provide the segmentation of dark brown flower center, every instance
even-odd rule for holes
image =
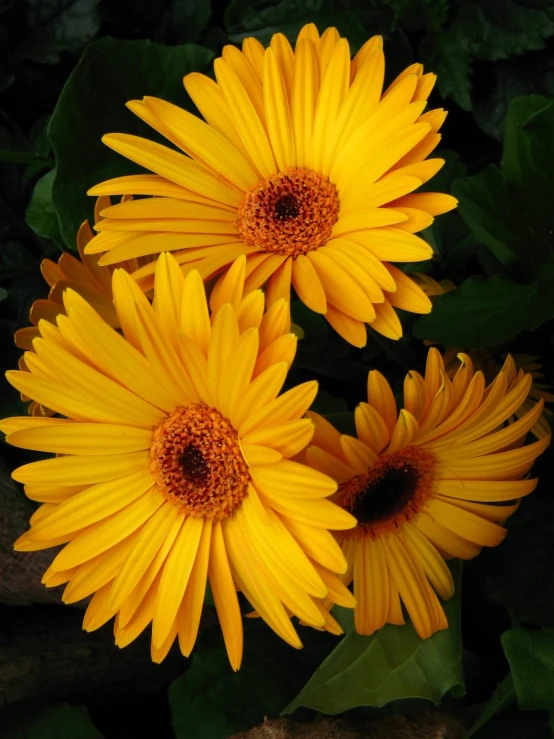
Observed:
[[[432,492],[435,466],[435,459],[432,453],[414,446],[389,455],[385,454],[380,455],[375,464],[364,474],[356,476],[339,488],[338,502],[358,519],[359,526],[351,531],[353,536],[365,535],[372,538],[396,531],[399,527],[415,518]],[[345,532],[347,536],[351,533]]]
[[[300,210],[300,203],[298,199],[295,195],[289,194],[287,195],[283,195],[280,199],[276,201],[274,210],[275,218],[279,220],[286,220],[298,217]]]
[[[338,218],[339,208],[339,200],[336,188],[325,176],[303,168],[297,168],[281,172],[259,183],[247,193],[239,209],[238,228],[245,243],[262,251],[295,257],[325,245],[330,238],[333,227]]]
[[[221,520],[232,514],[247,495],[249,479],[248,468],[241,452],[237,433],[229,421],[217,410],[201,404],[194,404],[185,408],[179,407],[169,415],[167,419],[155,429],[151,449],[151,466],[157,485],[167,499],[179,505],[191,516]]]

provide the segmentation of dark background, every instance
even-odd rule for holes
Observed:
[[[399,388],[405,371],[423,366],[425,351],[420,338],[432,338],[449,345],[542,355],[547,380],[553,381],[554,270],[552,266],[554,139],[554,116],[548,106],[554,91],[554,0],[231,0],[229,4],[203,0],[0,0],[0,370],[16,367],[20,352],[13,346],[13,331],[27,324],[31,301],[48,294],[38,267],[45,256],[56,259],[63,249],[72,249],[71,229],[91,213],[83,192],[113,166],[108,153],[98,155],[100,133],[131,117],[122,107],[126,98],[151,92],[187,103],[180,81],[184,73],[197,68],[209,73],[211,55],[218,56],[223,45],[253,34],[265,43],[279,30],[293,40],[303,23],[315,21],[320,31],[334,24],[356,50],[371,34],[384,34],[388,81],[414,60],[440,75],[430,105],[449,109],[439,153],[448,160],[432,188],[457,194],[462,204],[458,212],[444,216],[425,235],[436,249],[433,261],[416,267],[464,285],[453,297],[439,300],[427,324],[403,315],[407,335],[397,344],[371,333],[367,349],[355,350],[327,330],[325,323],[295,304],[295,319],[306,331],[290,382],[317,377],[322,388],[316,408],[349,429],[349,412],[363,396],[368,367],[377,366]],[[163,668],[148,665],[148,636],[128,648],[124,657],[111,643],[110,625],[93,635],[80,634],[78,609],[42,603],[22,593],[0,598],[0,717],[0,737],[107,739],[144,736],[218,739],[274,716],[290,701],[336,642],[318,634],[306,635],[307,648],[299,658],[258,624],[251,626],[243,672],[230,677],[219,633],[208,616],[191,669],[175,647]],[[554,624],[554,517],[552,507],[552,453],[538,463],[541,486],[513,517],[507,542],[465,567],[461,599],[466,698],[446,697],[444,707],[455,711],[486,701],[509,669],[499,637],[511,626],[549,630]],[[481,737],[549,737],[547,712],[554,709],[554,652],[539,680],[552,680],[551,702],[533,706],[544,710],[519,714],[511,687],[498,705],[510,711],[493,719]],[[0,407],[1,416],[26,413],[18,394],[3,383]],[[0,455],[6,471],[28,460],[28,453],[0,444]],[[0,545],[5,561],[11,548],[11,513],[0,513]],[[120,42],[146,39],[172,47],[172,51]],[[537,125],[529,127],[525,121],[544,109]],[[311,720],[317,713],[306,709],[294,717]],[[393,704],[380,712],[403,711],[403,704]],[[206,49],[178,50],[182,44],[195,44]],[[94,46],[110,36],[114,46]],[[74,70],[72,78],[57,109],[58,99]],[[9,493],[24,506],[20,490]]]

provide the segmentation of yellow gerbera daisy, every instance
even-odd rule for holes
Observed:
[[[469,355],[475,368],[483,372],[487,382],[491,382],[500,370],[506,358],[505,354],[486,348],[475,349],[458,347],[445,350],[444,355],[444,361],[447,374],[451,378],[456,374],[460,365],[459,357],[460,353]],[[531,375],[533,381],[528,397],[514,413],[514,418],[520,418],[528,412],[536,401],[541,399],[546,403],[554,403],[554,397],[551,386],[543,381],[545,376],[542,370],[541,357],[536,355],[513,353],[512,357],[516,367]],[[450,280],[443,280],[438,282],[426,274],[417,273],[413,276],[429,297],[441,295],[456,289],[456,285]],[[538,439],[542,438],[551,434],[551,421],[553,413],[551,409],[544,407],[541,415],[530,431]],[[426,340],[425,343],[429,345],[436,343]]]
[[[29,317],[32,326],[17,330],[14,337],[16,346],[24,350],[32,350],[32,341],[39,336],[38,322],[42,319],[55,324],[58,315],[66,315],[62,296],[65,289],[69,287],[87,300],[109,325],[119,329],[118,317],[113,305],[112,286],[112,274],[115,266],[102,267],[97,264],[97,259],[84,253],[85,247],[94,236],[89,224],[86,220],[80,227],[77,237],[77,248],[81,260],[64,251],[57,262],[45,258],[41,264],[41,272],[50,289],[48,298],[35,300],[31,308]],[[153,260],[151,258],[129,259],[119,266],[130,272],[135,272],[141,265]],[[30,415],[52,415],[53,411],[34,401],[29,404],[28,411]],[[95,205],[95,223],[101,220],[100,212],[111,205],[109,197],[99,197]],[[24,358],[20,357],[19,364],[20,369],[27,370]],[[27,396],[22,395],[23,402],[30,400]]]
[[[247,256],[246,291],[266,285],[268,305],[280,298],[289,298],[291,283],[301,300],[311,309],[322,314],[345,339],[358,347],[366,344],[365,322],[387,337],[398,339],[403,332],[395,308],[421,313],[430,312],[431,302],[412,279],[388,262],[412,262],[431,258],[431,246],[414,234],[430,225],[434,216],[454,208],[457,200],[447,194],[413,192],[442,168],[443,159],[425,160],[441,140],[438,132],[447,114],[442,110],[424,111],[436,75],[423,73],[422,64],[411,64],[383,93],[384,61],[381,36],[372,37],[351,60],[348,42],[331,27],[320,36],[313,23],[302,28],[293,50],[284,35],[275,33],[267,50],[254,37],[243,40],[242,51],[227,45],[214,65],[216,81],[195,72],[184,77],[184,85],[206,122],[168,102],[150,97],[128,103],[129,108],[184,153],[132,135],[110,134],[102,138],[106,145],[154,173],[121,177],[92,187],[90,195],[138,194],[152,197],[107,208],[99,231],[86,253],[103,254],[99,264],[111,264],[130,257],[172,250],[185,271],[194,265],[205,279],[221,274],[241,253]],[[146,266],[133,275],[145,289],[151,286],[153,266]]]
[[[16,388],[67,418],[11,418],[0,422],[10,444],[63,456],[24,465],[12,473],[31,499],[44,503],[31,518],[31,529],[16,542],[16,549],[25,551],[65,544],[43,578],[48,587],[65,583],[64,602],[74,602],[94,594],[85,614],[84,628],[93,631],[115,615],[115,642],[122,647],[132,642],[152,621],[152,658],[161,662],[177,636],[183,654],[190,654],[196,638],[206,585],[209,578],[231,665],[238,670],[242,653],[242,623],[236,591],[240,590],[271,627],[292,646],[302,646],[290,619],[291,613],[314,627],[338,628],[319,603],[322,596],[352,607],[354,598],[334,573],[346,571],[345,559],[328,529],[350,528],[355,522],[351,515],[326,499],[337,487],[331,478],[289,459],[300,452],[312,438],[313,423],[302,417],[316,395],[318,383],[308,382],[278,396],[295,353],[296,337],[290,333],[289,303],[280,299],[264,314],[264,295],[258,290],[244,296],[245,258],[238,260],[221,283],[211,320],[201,277],[194,270],[185,278],[171,255],[162,254],[157,262],[153,306],[125,270],[115,269],[112,282],[115,308],[123,336],[115,330],[73,289],[63,293],[66,315],[58,315],[55,325],[43,320],[26,360],[29,372],[9,371],[7,377]]]
[[[518,369],[509,357],[493,382],[487,388],[482,371],[474,372],[469,356],[460,355],[460,366],[452,381],[448,377],[439,351],[433,348],[429,351],[425,376],[409,371],[404,384],[404,407],[397,416],[396,403],[389,384],[377,370],[368,375],[368,403],[360,403],[354,412],[358,438],[342,435],[322,418],[310,412],[316,426],[312,446],[308,447],[305,458],[312,467],[333,477],[340,486],[334,499],[358,518],[357,528],[337,535],[349,564],[345,582],[353,581],[356,600],[355,623],[358,633],[371,634],[386,623],[403,624],[402,601],[420,637],[425,638],[448,625],[435,591],[443,600],[453,596],[453,581],[444,560],[451,557],[473,559],[483,546],[497,546],[507,534],[501,525],[518,506],[517,499],[530,493],[536,486],[536,479],[523,479],[551,439],[547,437],[527,446],[521,445],[542,411],[542,400],[515,423],[503,425],[529,394],[532,378]]]

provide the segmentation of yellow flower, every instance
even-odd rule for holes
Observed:
[[[111,283],[114,266],[106,267],[98,266],[96,257],[86,255],[83,251],[94,235],[86,220],[80,227],[77,237],[77,248],[81,260],[64,251],[56,263],[49,259],[44,259],[41,265],[41,272],[50,289],[48,298],[35,300],[30,311],[30,321],[32,326],[17,330],[14,337],[16,346],[24,350],[32,350],[32,341],[39,336],[38,322],[43,319],[54,324],[59,315],[66,315],[62,296],[65,289],[69,287],[87,300],[109,325],[119,329],[117,314],[114,308]],[[44,406],[33,401],[29,405],[28,412],[32,415],[52,415],[52,411]],[[150,259],[132,259],[119,266],[130,272],[137,270],[143,264],[152,260]],[[100,211],[111,205],[110,198],[102,197],[97,200],[95,210],[95,218],[96,224],[101,220]],[[27,370],[23,356],[19,361],[20,370]],[[23,394],[22,399],[27,402],[30,399]]]
[[[500,370],[506,358],[505,354],[484,348],[477,349],[456,347],[445,350],[444,355],[445,370],[450,378],[454,377],[460,366],[459,356],[461,353],[469,355],[475,368],[483,372],[487,382],[491,382]],[[531,375],[533,381],[528,397],[514,413],[514,418],[520,418],[528,412],[536,401],[541,399],[546,403],[554,403],[554,397],[551,386],[543,381],[544,377],[540,356],[514,353],[512,357],[516,367]],[[456,285],[449,280],[443,280],[439,283],[426,274],[416,273],[414,278],[429,297],[441,295],[456,289]],[[542,438],[551,434],[551,421],[553,412],[545,406],[541,415],[530,431],[538,439]],[[427,345],[437,343],[426,340]]]
[[[222,283],[210,318],[202,280],[195,270],[185,278],[172,256],[164,254],[157,261],[153,306],[126,271],[118,269],[113,274],[114,305],[123,336],[107,324],[79,294],[69,289],[63,293],[65,315],[59,315],[55,324],[39,321],[40,335],[25,356],[29,372],[11,371],[6,374],[14,387],[67,418],[12,418],[0,422],[10,444],[62,456],[21,466],[12,475],[25,486],[27,496],[43,504],[31,518],[31,528],[15,543],[18,550],[28,551],[65,544],[42,580],[49,586],[67,583],[63,601],[71,603],[93,595],[85,615],[84,628],[93,631],[115,615],[115,639],[120,648],[130,643],[152,622],[152,658],[162,661],[177,636],[182,654],[190,654],[197,634],[206,585],[209,579],[231,664],[237,670],[241,661],[243,636],[237,589],[277,633],[296,648],[302,646],[290,619],[291,613],[314,627],[336,630],[336,624],[319,602],[323,596],[352,607],[354,598],[334,573],[344,573],[347,563],[328,529],[350,528],[355,522],[351,515],[326,499],[337,487],[332,479],[290,459],[308,445],[313,433],[313,422],[302,417],[316,395],[317,383],[309,382],[279,394],[296,350],[296,337],[290,333],[289,303],[280,299],[264,314],[264,295],[258,290],[244,296],[245,257],[236,262]]]
[[[414,234],[430,225],[434,216],[454,208],[457,200],[443,193],[413,193],[442,167],[443,159],[426,159],[440,141],[438,131],[447,115],[442,109],[424,112],[436,75],[423,73],[422,64],[410,65],[383,93],[384,61],[381,36],[372,37],[351,60],[348,42],[331,27],[320,36],[312,23],[301,29],[294,51],[283,34],[275,34],[267,50],[253,38],[244,39],[242,51],[227,45],[214,65],[216,81],[197,73],[186,75],[184,85],[205,121],[171,104],[152,97],[127,103],[129,108],[183,153],[139,137],[117,133],[104,136],[103,143],[155,174],[126,176],[102,183],[89,190],[94,195],[137,194],[152,197],[107,208],[98,234],[87,248],[88,254],[103,254],[99,264],[112,264],[126,258],[172,250],[183,269],[198,268],[204,280],[223,274],[238,255],[247,255],[246,292],[266,286],[268,304],[290,296],[291,285],[307,307],[324,315],[339,334],[356,346],[366,345],[366,323],[387,337],[398,339],[403,332],[395,307],[422,314],[431,311],[431,302],[414,281],[389,262],[413,262],[431,258],[431,246]],[[145,289],[151,287],[154,268],[150,264],[133,275]]]
[[[354,414],[358,438],[340,434],[325,419],[309,413],[316,425],[312,446],[308,447],[305,458],[312,467],[333,477],[340,486],[334,499],[358,518],[357,528],[336,534],[349,564],[345,582],[353,581],[356,600],[355,622],[358,633],[371,634],[386,623],[403,624],[402,601],[420,637],[425,638],[448,625],[437,595],[446,600],[453,595],[453,581],[444,560],[453,557],[468,559],[475,557],[483,546],[497,546],[507,534],[501,525],[518,506],[518,499],[534,490],[537,480],[525,478],[534,461],[550,442],[549,436],[525,447],[521,445],[542,412],[542,400],[515,423],[503,425],[527,397],[533,378],[518,370],[510,357],[493,382],[487,386],[482,372],[473,370],[469,356],[460,355],[460,366],[452,381],[448,378],[440,353],[432,347],[429,351],[425,376],[409,371],[404,382],[404,407],[397,416],[396,403],[389,384],[377,370],[368,375],[368,403],[360,403]]]

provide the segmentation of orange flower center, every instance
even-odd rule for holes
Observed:
[[[155,429],[151,449],[151,468],[158,487],[167,499],[178,504],[189,516],[221,520],[232,514],[247,495],[249,479],[248,468],[241,452],[237,433],[229,421],[218,411],[203,404],[194,404],[187,407],[179,407]]]
[[[343,535],[357,538],[364,537],[377,538],[388,533],[394,533],[404,524],[414,520],[433,491],[435,468],[435,458],[433,454],[416,446],[411,446],[394,453],[380,455],[375,463],[366,473],[353,478],[339,488],[337,502],[344,508],[350,511],[358,520],[358,526]]]
[[[339,200],[336,188],[325,176],[303,168],[297,168],[281,172],[259,183],[248,192],[239,208],[238,229],[245,243],[262,251],[289,256],[293,258],[319,248],[327,243],[331,236],[332,229],[338,218],[339,208]]]

